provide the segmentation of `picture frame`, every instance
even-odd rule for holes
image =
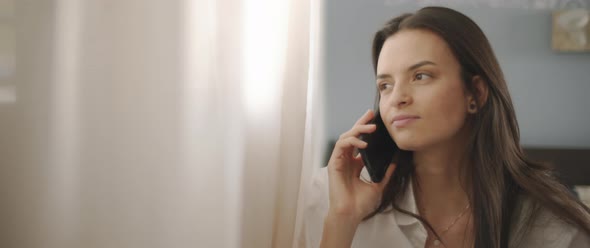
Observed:
[[[582,8],[558,10],[553,12],[552,19],[552,49],[556,51],[567,52],[590,52],[590,10]]]

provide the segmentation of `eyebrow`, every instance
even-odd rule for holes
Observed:
[[[409,67],[407,71],[411,71],[426,65],[435,65],[437,64],[431,61],[421,61]],[[377,77],[377,79],[391,78],[393,77],[389,74],[378,74]]]

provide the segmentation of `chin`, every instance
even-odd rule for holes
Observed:
[[[420,146],[417,146],[412,144],[402,143],[396,143],[399,149],[407,151],[415,151],[420,149]]]
[[[410,151],[415,151],[420,149],[421,145],[416,142],[414,141],[416,140],[401,139],[397,138],[399,139],[394,139],[395,142],[398,147],[403,150]]]
[[[400,149],[408,151],[416,151],[420,150],[426,146],[427,144],[419,139],[415,137],[405,137],[403,136],[394,138],[396,144]]]

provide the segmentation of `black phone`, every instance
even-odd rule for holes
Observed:
[[[373,182],[381,182],[384,177],[386,172],[394,157],[394,155],[399,149],[387,130],[381,117],[378,109],[376,109],[374,118],[367,124],[376,124],[376,129],[373,133],[360,135],[360,139],[368,143],[366,149],[358,149],[361,155],[366,168]]]

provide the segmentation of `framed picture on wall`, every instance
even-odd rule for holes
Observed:
[[[581,8],[576,9],[558,10],[553,12],[552,37],[552,48],[557,51],[572,52],[590,52],[590,10]]]

